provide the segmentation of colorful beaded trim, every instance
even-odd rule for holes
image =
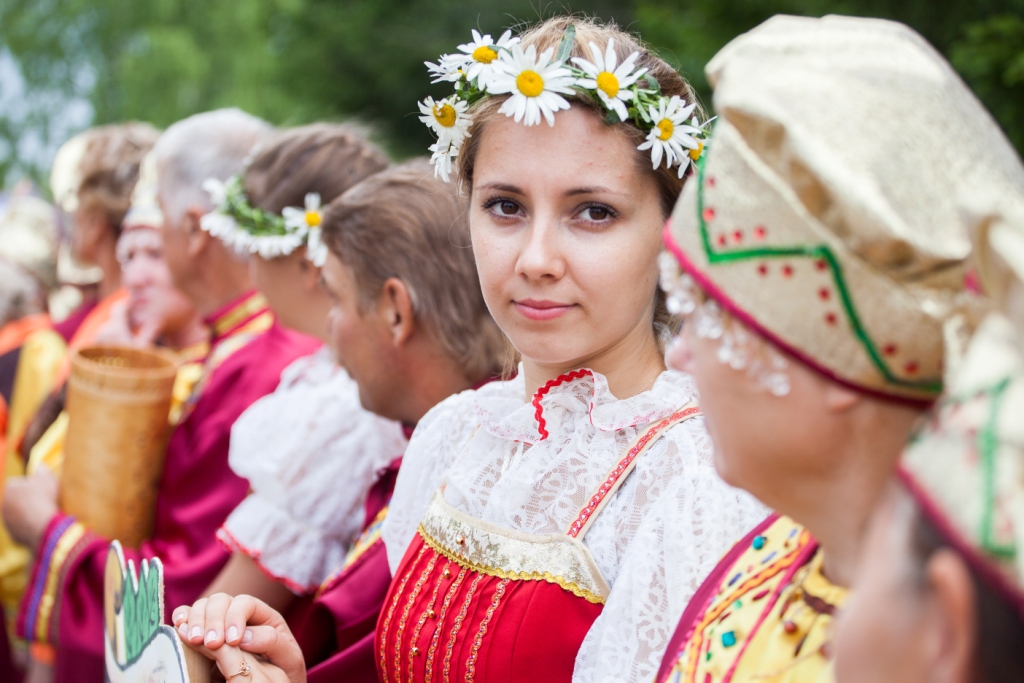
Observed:
[[[487,566],[466,560],[447,548],[429,534],[421,524],[418,532],[427,547],[462,567],[474,572],[503,579],[522,581],[544,581],[555,584],[579,597],[583,598],[594,604],[604,604],[604,598],[562,577],[553,575],[548,572],[515,572]]]

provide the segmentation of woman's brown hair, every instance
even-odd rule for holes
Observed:
[[[127,123],[103,126],[91,130],[87,133],[88,139],[79,167],[81,179],[77,189],[79,204],[85,209],[97,209],[103,213],[107,223],[117,236],[120,232],[121,225],[130,206],[132,192],[138,179],[142,160],[156,142],[160,134],[157,129],[145,123],[131,122]]]
[[[505,341],[487,309],[483,298],[471,247],[465,203],[453,187],[433,177],[431,164],[419,159],[371,176],[331,203],[325,212],[322,225],[325,242],[333,254],[352,270],[365,309],[374,306],[387,279],[399,278],[410,291],[415,315],[435,336],[448,355],[462,367],[468,380],[477,383],[500,372]]]
[[[348,124],[316,123],[286,130],[278,134],[258,152],[245,174],[244,185],[246,197],[252,206],[274,214],[280,214],[285,207],[303,207],[306,193],[318,193],[325,205],[365,178],[386,169],[389,163],[385,154],[369,140],[366,134],[358,127]]]

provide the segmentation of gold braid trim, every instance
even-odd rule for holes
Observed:
[[[545,581],[556,585],[593,604],[604,604],[604,598],[573,583],[561,577],[555,576],[547,572],[520,572],[508,571],[475,563],[458,556],[435,539],[420,525],[418,531],[425,544],[439,554],[466,569],[493,577],[518,581]]]

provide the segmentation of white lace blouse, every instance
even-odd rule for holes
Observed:
[[[586,371],[581,378],[553,380],[527,403],[522,377],[454,395],[431,410],[420,422],[409,445],[382,533],[393,573],[397,568],[435,491],[445,482],[444,498],[450,505],[476,518],[508,529],[532,534],[561,533],[645,425],[673,414],[697,397],[692,377],[675,371],[662,372],[650,390],[621,401],[611,394],[604,376]],[[746,493],[729,487],[715,474],[710,441],[700,416],[673,427],[638,460],[635,468],[583,539],[611,590],[603,612],[592,627],[577,658],[573,681],[649,681],[655,674],[674,627],[688,599],[724,552],[768,513]],[[660,541],[666,533],[682,535],[668,546]]]
[[[300,595],[316,589],[340,563],[363,526],[365,499],[378,471],[404,452],[406,441],[400,425],[362,409],[355,381],[335,363],[328,349],[323,348],[311,355],[298,359],[284,370],[278,390],[252,404],[232,426],[228,463],[236,474],[249,480],[252,492],[232,513],[218,532],[219,540],[232,550],[247,553],[267,573]]]

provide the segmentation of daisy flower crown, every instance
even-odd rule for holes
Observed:
[[[200,218],[200,227],[240,253],[257,254],[263,258],[270,259],[288,255],[304,244],[307,248],[307,258],[320,268],[326,260],[327,249],[322,239],[320,226],[322,219],[320,194],[306,193],[303,208],[285,207],[280,216],[250,205],[245,194],[241,175],[234,175],[225,182],[209,178],[203,185],[215,206],[214,210]]]
[[[707,143],[710,120],[701,122],[693,115],[697,104],[679,97],[663,95],[658,81],[643,68],[635,68],[641,53],[633,52],[619,64],[612,39],[603,50],[593,42],[588,43],[593,61],[577,57],[569,59],[575,40],[575,27],[569,25],[555,55],[553,48],[538,54],[532,45],[523,50],[519,39],[507,31],[495,42],[491,36],[472,31],[473,41],[458,46],[459,52],[441,56],[437,63],[425,62],[435,82],[452,82],[455,93],[438,101],[429,96],[418,104],[422,120],[438,139],[430,148],[436,176],[449,182],[453,163],[467,138],[472,121],[470,107],[487,97],[509,95],[498,111],[528,126],[540,124],[542,118],[550,125],[554,125],[554,113],[571,108],[564,96],[582,97],[594,101],[604,113],[606,123],[630,122],[648,134],[638,150],[650,151],[653,169],[677,167],[679,178],[700,158]]]

